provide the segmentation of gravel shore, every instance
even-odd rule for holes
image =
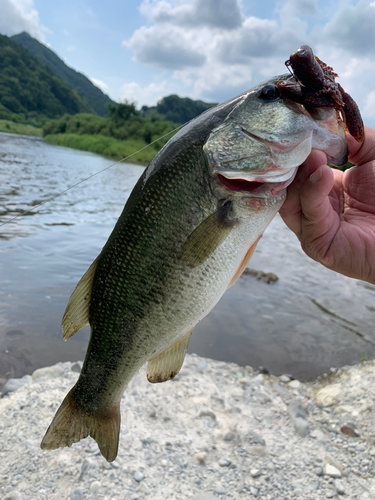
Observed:
[[[8,381],[0,405],[0,500],[69,499],[141,500],[188,499],[198,500],[261,499],[273,500],[342,498],[368,500],[375,498],[375,423],[374,418],[375,362],[366,362],[356,366],[340,368],[314,382],[302,383],[287,376],[275,377],[228,363],[187,355],[182,371],[173,381],[156,385],[148,384],[144,367],[131,382],[124,395],[121,408],[122,423],[119,454],[115,462],[109,464],[102,457],[95,442],[90,437],[68,448],[44,452],[38,447],[46,429],[65,394],[77,379],[81,363],[62,363],[35,371],[33,375]]]

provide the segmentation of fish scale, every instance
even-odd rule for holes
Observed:
[[[59,408],[41,444],[43,449],[53,449],[70,445],[90,435],[96,440],[103,455],[110,462],[117,456],[120,427],[120,401],[127,384],[143,364],[148,362],[147,378],[152,382],[163,382],[174,377],[181,368],[191,332],[196,324],[213,308],[227,288],[238,278],[252,254],[259,239],[285,199],[287,185],[292,181],[298,166],[306,159],[313,145],[342,161],[346,154],[346,143],[338,122],[333,133],[336,115],[326,115],[329,130],[325,130],[325,121],[318,122],[297,106],[291,106],[277,95],[277,77],[204,113],[177,133],[159,153],[144,172],[130,196],[118,221],[102,251],[79,282],[70,299],[62,323],[64,340],[87,324],[91,325],[91,337],[80,377]]]

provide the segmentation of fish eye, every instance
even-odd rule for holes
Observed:
[[[269,84],[269,85],[264,86],[260,92],[259,96],[261,99],[268,100],[274,100],[280,97],[280,93],[277,87],[274,85]]]

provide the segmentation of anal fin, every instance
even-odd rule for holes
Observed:
[[[70,297],[69,301],[62,320],[63,339],[66,340],[75,334],[75,333],[89,324],[89,304],[91,297],[92,287],[94,276],[98,262],[98,257],[91,265],[81,279]]]
[[[147,370],[147,378],[150,383],[159,383],[167,381],[174,378],[179,372],[182,367],[191,334],[193,330],[191,330],[181,339],[159,355],[153,359],[149,360]]]

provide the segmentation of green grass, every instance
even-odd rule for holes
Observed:
[[[144,140],[138,139],[119,140],[114,138],[96,134],[91,135],[85,134],[80,135],[71,133],[65,133],[61,134],[50,134],[45,136],[45,140],[50,143],[58,145],[96,153],[114,159],[119,160],[134,153],[148,144]],[[128,161],[139,163],[146,166],[154,157],[159,149],[154,147],[157,145],[151,145],[144,150],[131,157]]]
[[[20,123],[16,123],[9,120],[0,119],[0,132],[4,132],[24,135],[41,136],[42,134],[42,128],[38,128],[31,125],[24,124]]]

